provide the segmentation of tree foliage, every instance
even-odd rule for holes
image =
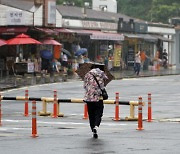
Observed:
[[[168,19],[172,18],[173,17],[180,17],[180,0],[117,0],[118,8],[118,12],[133,17],[141,19],[148,21],[157,22],[168,23]],[[83,7],[84,3],[85,2],[89,2],[91,5],[92,1],[93,0],[57,0],[57,4],[63,4],[63,2],[70,2],[71,4],[74,3],[75,5],[76,6]]]
[[[173,17],[179,17],[180,15],[180,1],[178,0],[153,0],[152,7],[149,13],[150,16],[151,14],[151,21],[156,22],[168,23],[168,19],[172,18]]]
[[[148,12],[150,11],[152,3],[152,0],[117,0],[118,4],[118,12],[125,14],[129,16],[134,17],[145,20],[148,20]]]

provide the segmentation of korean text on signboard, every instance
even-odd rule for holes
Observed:
[[[23,11],[11,11],[7,12],[7,25],[24,25],[24,15]]]

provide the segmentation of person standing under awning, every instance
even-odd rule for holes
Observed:
[[[137,76],[139,76],[139,74],[141,66],[141,60],[140,51],[138,51],[135,55],[135,60],[134,69]]]

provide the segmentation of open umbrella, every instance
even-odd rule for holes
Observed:
[[[40,53],[41,57],[45,59],[52,59],[53,57],[53,55],[51,51],[47,50],[41,50]]]
[[[22,33],[23,34],[18,35],[14,38],[7,40],[7,45],[13,45],[28,44],[40,44],[42,43],[32,38],[28,35],[26,35]]]
[[[62,47],[62,52],[69,56],[70,58],[72,56],[71,53],[67,50],[63,48]]]
[[[6,45],[7,43],[5,40],[1,39],[0,40],[0,46]]]
[[[53,45],[57,45],[61,46],[62,44],[51,38],[49,38],[41,41],[43,45],[44,44]]]
[[[78,50],[77,50],[75,54],[75,56],[79,56],[83,54],[87,53],[87,49],[86,48],[82,48]]]
[[[86,74],[87,73],[90,71],[92,66],[95,65],[95,67],[103,68],[106,75],[107,75],[108,79],[104,81],[105,86],[112,80],[114,79],[114,76],[112,75],[104,64],[94,63],[85,63],[81,64],[76,72],[84,81],[84,77]]]

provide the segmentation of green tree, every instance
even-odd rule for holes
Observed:
[[[124,14],[128,15],[129,16],[145,20],[148,20],[148,14],[152,6],[152,0],[117,0],[118,4],[118,12]]]
[[[180,15],[180,0],[117,0],[118,9],[118,13],[120,13],[136,18],[142,19],[148,21],[157,22],[168,23],[168,19],[174,17],[179,17]],[[63,2],[69,2],[73,3],[74,1],[75,6],[83,7],[84,3],[85,2],[89,2],[91,6],[92,0],[57,0],[57,4],[63,4]]]
[[[178,0],[170,0],[172,1],[166,0],[153,0],[152,7],[149,13],[149,17],[151,18],[151,21],[156,22],[168,23],[168,19],[172,18],[173,17],[179,17],[180,15],[180,1]]]

